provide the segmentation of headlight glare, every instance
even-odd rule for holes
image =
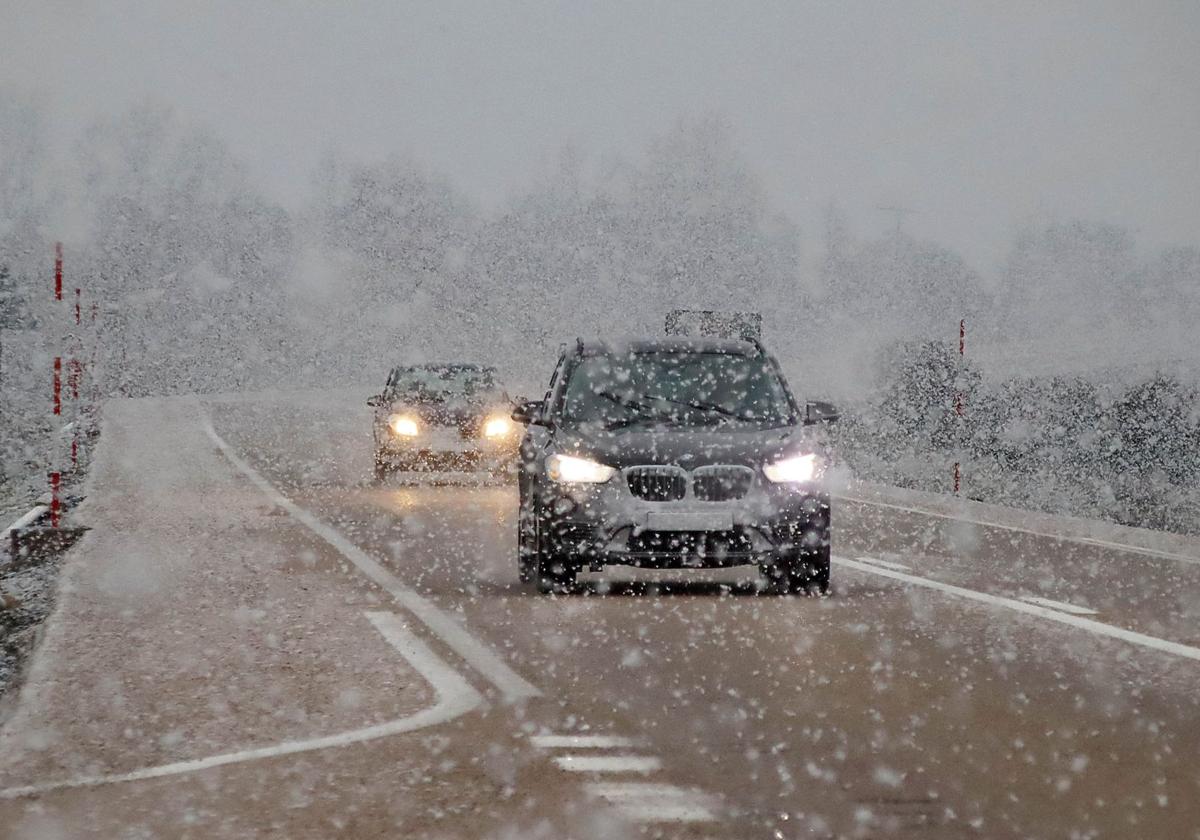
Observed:
[[[775,483],[800,483],[810,481],[817,476],[818,463],[816,454],[805,454],[766,464],[763,468],[764,473],[769,480]]]
[[[394,435],[404,437],[412,437],[418,435],[419,431],[419,427],[415,419],[409,416],[397,415],[393,415],[389,418],[388,425]]]
[[[608,481],[617,471],[613,468],[588,459],[567,455],[555,454],[546,459],[546,468],[548,476],[554,481],[562,483],[603,483]]]
[[[505,417],[501,416],[496,416],[487,420],[484,426],[484,435],[488,438],[499,438],[508,436],[512,431],[513,428],[512,421]]]

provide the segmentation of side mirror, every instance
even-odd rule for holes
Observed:
[[[368,407],[379,407],[383,405],[384,401],[382,395],[374,395],[369,398],[366,403]]]
[[[517,403],[511,415],[511,419],[515,422],[526,425],[538,424],[544,407],[544,402],[539,400],[533,401],[524,401]]]
[[[821,401],[811,401],[806,403],[804,425],[814,425],[820,423],[831,423],[835,422],[839,419],[840,414],[836,406],[832,403]]]

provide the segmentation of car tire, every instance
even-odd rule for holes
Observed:
[[[568,594],[576,588],[578,570],[574,563],[567,557],[563,555],[552,555],[539,551],[537,555],[537,588],[540,594]]]
[[[537,574],[537,518],[531,504],[526,499],[522,499],[518,511],[518,572],[519,580],[523,583],[529,583],[535,581]]]
[[[788,570],[788,590],[793,593],[826,595],[829,591],[831,558],[830,557],[830,546],[826,545],[815,549],[804,550]]]
[[[775,561],[762,567],[762,573],[773,591],[779,594],[827,594],[829,589],[830,573],[830,553],[828,545],[814,549],[802,549],[796,557]]]
[[[520,529],[520,515],[519,520],[519,534],[524,533],[524,553],[519,556],[519,571],[522,581],[535,581],[538,592],[542,594],[567,594],[575,589],[578,567],[568,556],[547,551],[541,537],[541,512],[539,502],[531,501],[521,507],[526,512],[524,529]]]
[[[390,465],[378,450],[375,452],[374,469],[374,476],[377,481],[381,481],[386,478],[391,469]]]

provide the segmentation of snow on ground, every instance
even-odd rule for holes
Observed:
[[[198,404],[190,398],[113,401],[108,406],[103,443],[78,517],[93,528],[66,558],[60,601],[22,691],[19,705],[0,738],[0,786],[104,772],[115,772],[302,736],[319,735],[399,717],[430,702],[428,687],[370,626],[362,612],[378,606],[376,595],[351,580],[310,592],[308,580],[336,562],[315,546],[224,462],[202,430]]]

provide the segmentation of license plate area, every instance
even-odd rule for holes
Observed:
[[[655,531],[727,531],[733,528],[732,512],[727,511],[663,511],[646,513],[645,529]]]
[[[463,452],[472,448],[471,443],[463,439],[456,428],[436,428],[429,431],[422,442],[426,448],[437,451],[456,452]]]

